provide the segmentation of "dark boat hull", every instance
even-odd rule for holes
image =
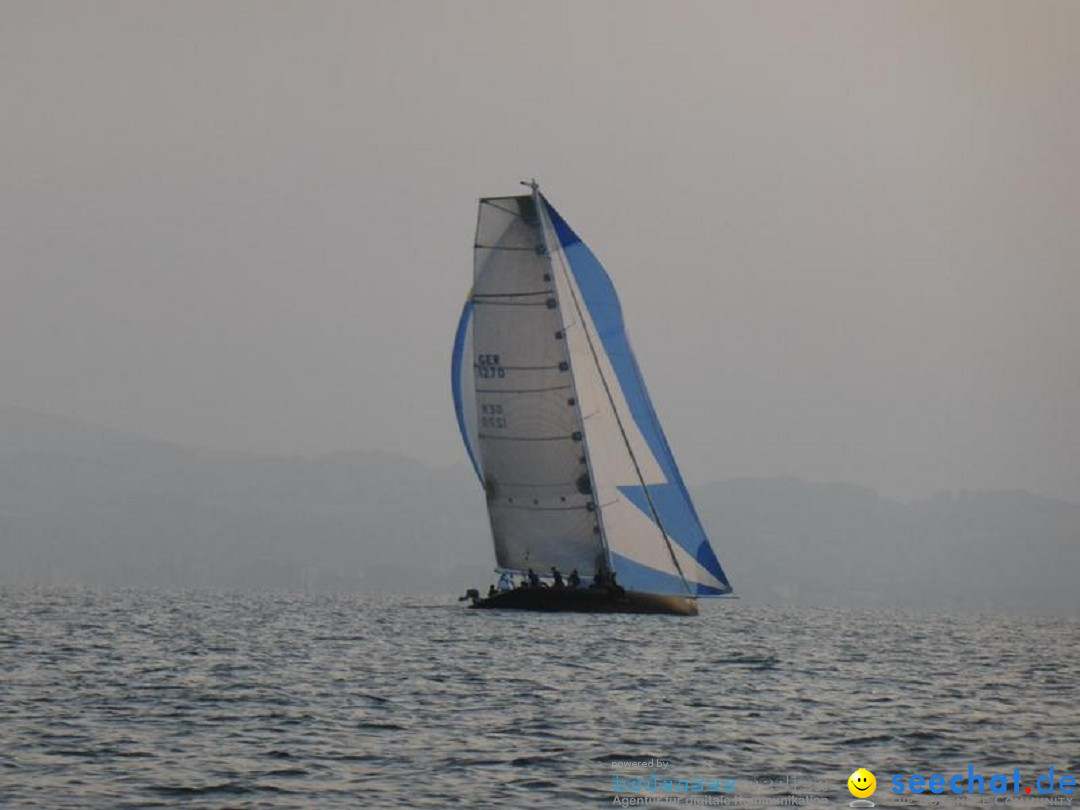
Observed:
[[[572,589],[546,588],[518,588],[475,600],[469,607],[480,609],[497,609],[551,612],[662,614],[691,616],[699,614],[696,600],[687,598],[630,592],[626,592],[616,595],[605,589],[592,588]]]

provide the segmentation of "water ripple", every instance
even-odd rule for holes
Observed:
[[[792,779],[815,784],[829,801],[844,799],[847,775],[860,764],[886,772],[957,773],[972,764],[990,771],[1077,772],[1080,621],[1053,617],[988,617],[708,604],[698,618],[505,614],[462,610],[451,598],[443,600],[284,593],[10,588],[0,591],[0,742],[0,805],[18,807],[286,807],[609,806],[612,774],[627,761],[662,760],[673,778],[734,778],[744,794],[788,796]]]

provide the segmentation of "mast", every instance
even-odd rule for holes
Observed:
[[[585,416],[582,412],[573,369],[571,353],[566,351],[575,409],[582,428],[582,452],[588,478],[594,512],[608,572],[614,572],[614,567],[611,549],[608,542],[603,522],[603,511],[597,497],[596,482],[593,472],[591,455],[589,449],[587,432],[585,428]],[[540,221],[540,229],[545,252],[549,265],[554,273],[553,253],[548,238],[549,223],[544,205],[544,201],[535,178],[520,183],[531,189],[534,206]],[[567,331],[566,310],[560,305],[561,325],[564,337]],[[557,286],[553,285],[555,299],[559,298]],[[583,327],[579,313],[576,322]]]

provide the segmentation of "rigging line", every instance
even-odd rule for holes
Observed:
[[[549,295],[554,292],[551,290],[538,290],[536,291],[504,293],[478,293],[473,295],[473,299],[480,298],[520,297],[543,295]]]
[[[512,483],[499,480],[498,485],[499,489],[508,487],[523,488],[573,488],[576,494],[577,481],[573,481],[554,483],[543,484],[537,483]]]
[[[536,246],[531,247],[523,246],[511,246],[485,245],[477,243],[474,245],[474,249],[494,250],[513,251],[517,251],[537,253],[537,255],[542,255]]]
[[[478,438],[491,440],[512,441],[544,442],[551,441],[579,441],[571,435],[548,436],[536,437],[508,436],[503,436],[492,434],[479,433]]]
[[[513,389],[476,389],[476,394],[518,394],[539,393],[569,389],[573,386],[568,385],[563,385],[535,388]]]
[[[516,218],[522,218],[519,212],[508,209],[496,204],[488,199],[480,199],[481,204],[485,204],[511,215]],[[500,199],[518,199],[516,198],[497,198]]]
[[[601,381],[635,470],[642,486],[643,491],[665,543],[672,561],[688,593],[693,596],[693,591],[690,587],[672,546],[671,541],[664,527],[645,481],[614,401],[610,387],[601,369],[596,349],[589,331],[585,326],[585,321],[580,302],[569,272],[569,267],[560,241],[560,248],[557,252],[577,313],[581,327],[584,333]]]
[[[528,505],[509,504],[503,503],[491,502],[490,506],[494,508],[522,511],[547,512],[591,511],[588,505],[557,507],[547,507]]]
[[[560,365],[525,366],[520,366],[502,365],[501,368],[508,370],[534,371],[555,370],[561,370]]]

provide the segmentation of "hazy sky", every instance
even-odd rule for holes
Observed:
[[[378,447],[438,463],[464,462],[447,387],[453,329],[470,280],[477,196],[518,192],[517,180],[532,175],[606,265],[620,292],[633,343],[674,450],[690,481],[782,474],[866,484],[905,498],[942,488],[1015,487],[1080,499],[1080,2],[778,3],[557,2],[47,3],[0,2],[0,402],[205,446],[303,453]]]

